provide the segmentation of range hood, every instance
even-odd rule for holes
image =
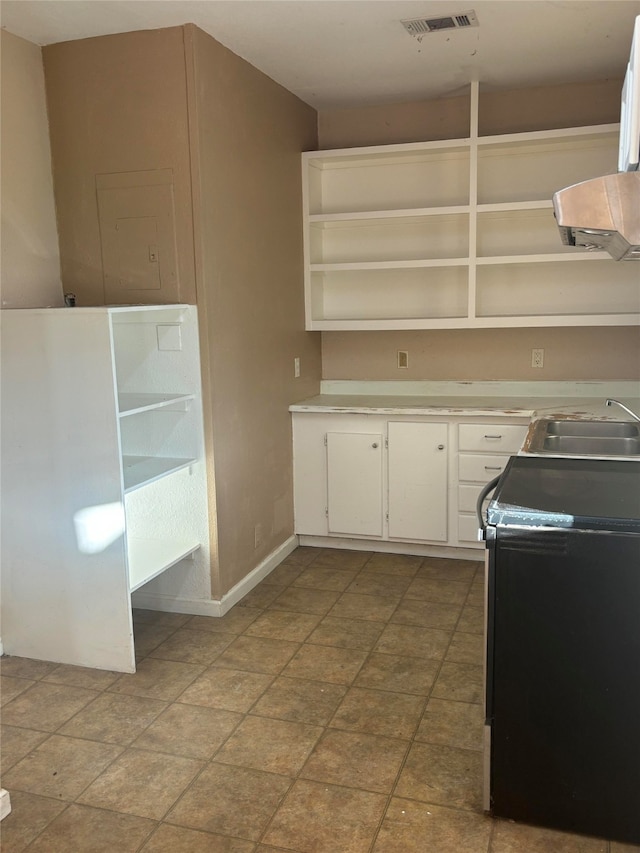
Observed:
[[[570,186],[555,193],[553,197],[553,207],[563,244],[577,246],[593,250],[605,250],[616,260],[640,260],[640,172],[620,172],[593,179]]]

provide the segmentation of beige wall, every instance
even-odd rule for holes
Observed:
[[[199,172],[195,183],[199,188],[196,243],[201,247],[198,299],[209,364],[218,528],[219,586],[214,593],[227,591],[293,532],[291,437],[288,404],[317,392],[320,374],[320,342],[318,334],[305,333],[302,276],[300,151],[316,147],[316,112],[196,27],[186,30],[193,39],[195,135],[194,162]],[[302,377],[294,380],[293,357],[301,357]],[[254,548],[256,524],[262,529],[262,544]]]
[[[60,273],[60,262],[54,204],[42,57],[39,47],[3,30],[0,34],[2,95],[1,152],[1,287],[2,308],[60,306],[63,300]]]
[[[195,287],[189,145],[183,28],[179,27],[64,42],[43,48],[49,110],[56,199],[64,288],[76,293],[79,305],[99,305],[105,302],[101,246],[96,188],[96,175],[164,169],[173,170],[177,260],[179,286],[177,292],[159,298],[150,291],[149,301],[195,303]]]
[[[323,379],[413,379],[468,380],[472,379],[555,380],[640,379],[640,339],[636,328],[556,328],[391,332],[326,332],[322,334]],[[577,84],[504,92],[480,93],[479,132],[483,135],[615,122],[619,120],[621,80],[608,80],[586,84]],[[319,117],[319,146],[324,148],[394,143],[465,136],[469,130],[468,99],[455,98],[406,104],[322,112]],[[543,370],[530,368],[533,347],[545,349],[545,365]],[[409,370],[396,369],[396,350],[409,350]]]

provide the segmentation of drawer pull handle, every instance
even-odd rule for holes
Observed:
[[[501,471],[503,467],[499,466],[487,466],[485,465],[484,467],[486,471]]]
[[[491,439],[498,440],[502,438],[502,435],[495,435],[485,434],[484,437],[486,439]]]

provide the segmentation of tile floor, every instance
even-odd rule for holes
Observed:
[[[489,819],[481,811],[482,563],[323,549],[299,548],[222,619],[135,611],[138,672],[127,675],[7,657],[2,659],[2,786],[11,792],[12,813],[0,824],[3,853],[182,853],[590,853],[626,853],[639,847]]]

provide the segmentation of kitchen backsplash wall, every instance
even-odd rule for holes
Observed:
[[[332,379],[557,380],[640,379],[640,334],[638,328],[570,328],[354,332],[322,332],[323,379]],[[502,92],[486,92],[480,87],[479,133],[485,135],[617,122],[619,118],[621,79]],[[323,149],[463,137],[469,133],[469,98],[462,96],[413,103],[326,111],[319,113],[319,147]],[[531,368],[531,349],[545,349],[543,369]],[[397,369],[397,350],[409,351],[409,369]]]
[[[394,380],[518,380],[537,381],[560,380],[640,380],[640,331],[637,327],[571,328],[509,329],[355,332],[323,332],[323,379]],[[531,367],[532,349],[544,349],[544,365],[542,369]],[[397,368],[397,354],[399,350],[408,352],[408,368]]]

